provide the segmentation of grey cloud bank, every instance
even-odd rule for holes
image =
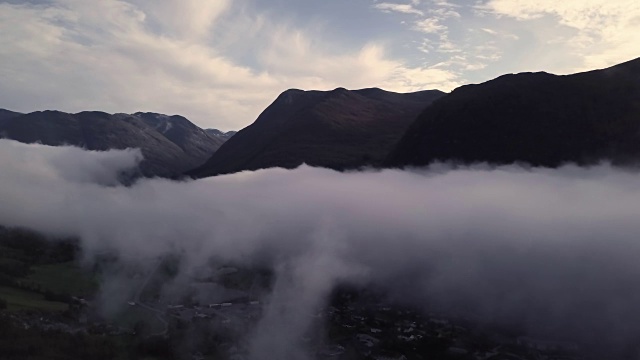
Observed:
[[[438,166],[410,171],[389,170],[342,173],[304,166],[294,170],[272,169],[193,181],[177,182],[161,179],[141,180],[129,187],[114,185],[120,173],[136,166],[141,156],[136,150],[90,152],[74,148],[22,144],[0,139],[0,225],[26,227],[49,234],[80,236],[87,259],[104,250],[117,251],[124,262],[135,264],[177,251],[184,254],[187,270],[202,265],[213,256],[228,261],[250,264],[258,262],[270,264],[278,276],[271,303],[253,339],[256,354],[270,351],[292,359],[303,355],[286,351],[309,323],[298,316],[322,305],[331,289],[341,281],[386,289],[393,297],[421,306],[426,310],[438,309],[484,321],[522,325],[533,334],[601,343],[618,349],[639,339],[640,263],[640,184],[637,173],[603,165],[590,168],[567,166],[556,170],[482,166],[458,168]],[[284,307],[291,312],[283,319],[278,315]]]

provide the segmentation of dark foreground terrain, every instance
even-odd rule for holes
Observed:
[[[24,230],[2,229],[0,240],[0,346],[3,359],[248,359],[250,352],[249,337],[264,314],[266,297],[272,286],[272,275],[269,270],[240,268],[212,263],[209,275],[190,278],[179,293],[168,296],[162,293],[162,285],[175,274],[180,258],[170,256],[157,260],[152,268],[128,269],[124,272],[131,281],[131,292],[121,297],[106,297],[97,290],[105,275],[119,268],[117,259],[106,255],[87,268],[78,264],[78,244],[68,238],[51,243],[38,235]],[[477,323],[472,320],[434,311],[425,313],[374,291],[345,286],[334,290],[327,305],[312,314],[312,330],[299,335],[298,344],[314,359],[454,359],[487,360],[596,359],[597,344],[582,344],[527,337],[519,328]],[[105,305],[111,309],[107,315],[104,310]]]

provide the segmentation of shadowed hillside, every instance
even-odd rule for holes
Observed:
[[[435,161],[484,162],[503,164],[521,162],[542,166],[557,166],[565,162],[590,163],[605,159],[618,163],[636,163],[640,157],[640,58],[611,68],[564,76],[558,76],[546,73],[525,73],[514,75],[505,75],[485,83],[460,87],[428,107],[408,130],[386,162],[391,166],[423,166]]]
[[[337,169],[345,169],[371,165],[379,165],[420,111],[445,93],[436,90],[404,94],[394,93],[375,88],[352,91],[339,88],[332,91],[305,91],[292,89],[284,92],[263,112],[253,124],[240,131],[223,146],[201,167],[189,172],[190,176],[201,177],[274,167],[294,168],[304,163],[315,166]]]
[[[170,116],[152,113],[120,114],[113,115],[102,112],[84,112],[73,114],[56,111],[45,111],[21,114],[3,110],[0,114],[0,137],[11,139],[26,143],[40,143],[53,146],[68,145],[83,147],[90,150],[100,150],[134,148],[140,148],[145,158],[141,165],[142,174],[146,176],[173,176],[200,165],[228,139],[209,134],[181,116]]]

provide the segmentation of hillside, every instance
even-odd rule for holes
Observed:
[[[513,75],[505,75],[482,84],[462,86],[428,107],[410,127],[385,163],[390,166],[423,166],[435,161],[482,162],[505,164],[520,162],[540,166],[557,166],[567,162],[586,164],[608,159],[616,163],[636,163],[640,157],[640,58],[606,69],[564,76],[558,76],[546,73],[524,73]]]
[[[293,89],[285,91],[262,113],[254,123],[239,132],[219,149],[204,165],[188,173],[194,177],[201,177],[274,167],[294,168],[304,163],[315,166],[337,169],[355,168],[368,165],[379,165],[420,111],[445,93],[435,90],[404,94],[390,92],[379,89],[367,89],[351,91],[341,88],[330,91],[305,91]]]
[[[236,134],[237,132],[238,131],[233,131],[223,132],[217,129],[204,129],[206,130],[204,131],[213,136],[220,137],[228,140],[230,138]]]
[[[27,143],[39,142],[48,145],[56,146],[68,144],[94,150],[122,149],[127,148],[140,148],[145,158],[141,165],[141,173],[146,176],[174,176],[203,163],[225,142],[227,138],[212,136],[183,117],[149,113],[123,114],[112,115],[102,112],[84,112],[73,114],[56,111],[40,111],[27,114],[13,114],[0,120],[0,137]],[[0,113],[12,114],[8,110]]]
[[[136,113],[134,115],[153,128],[179,147],[187,154],[197,159],[201,163],[212,155],[228,138],[223,133],[216,135],[206,130],[200,128],[185,118],[179,115],[169,116],[161,114],[151,113]]]
[[[16,112],[4,109],[0,109],[0,124],[2,124],[4,120],[5,121],[14,117],[16,117],[22,115],[21,113]]]

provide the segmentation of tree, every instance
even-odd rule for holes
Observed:
[[[4,299],[0,298],[0,310],[6,309],[7,307],[7,303]]]

